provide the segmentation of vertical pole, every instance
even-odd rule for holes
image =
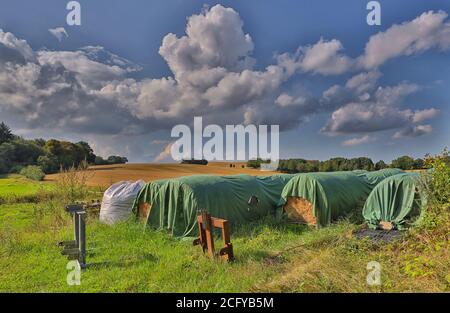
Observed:
[[[205,231],[206,233],[206,237],[208,249],[208,251],[211,257],[214,257],[214,245],[213,232],[212,225],[211,216],[208,212],[206,215],[206,220],[203,220],[204,226],[206,227]]]
[[[74,235],[76,246],[79,247],[79,218],[77,212],[73,212],[72,215],[74,223]]]
[[[229,243],[230,243],[230,239],[229,222],[227,221],[223,221],[222,228],[222,236],[225,245]]]
[[[227,248],[227,260],[229,261],[233,261],[234,259],[234,255],[233,248],[231,243],[230,232],[229,223],[228,221],[224,221],[222,227],[222,237],[224,241],[224,243]]]
[[[79,224],[79,248],[80,254],[79,261],[81,268],[85,268],[86,264],[86,240],[85,215],[86,211],[80,211],[82,212],[78,212]]]
[[[204,223],[203,220],[202,215],[198,215],[197,219],[199,231],[199,237],[200,243],[202,247],[203,252],[205,252],[207,249],[206,234],[204,229],[203,228]]]

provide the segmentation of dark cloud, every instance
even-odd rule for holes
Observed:
[[[397,139],[406,138],[408,137],[413,138],[425,135],[430,133],[434,130],[433,129],[431,125],[411,125],[397,132],[393,135],[393,138]]]

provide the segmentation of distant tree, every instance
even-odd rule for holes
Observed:
[[[424,162],[424,160],[420,158],[418,158],[414,160],[414,169],[423,169],[425,165]]]
[[[47,152],[55,156],[58,160],[58,164],[64,168],[68,168],[72,166],[78,166],[82,161],[86,160],[86,152],[82,146],[70,142],[64,141],[60,141],[53,139],[47,141],[44,147]]]
[[[46,173],[52,173],[57,171],[62,167],[66,169],[72,166],[77,166],[91,164],[109,164],[124,163],[128,162],[127,157],[115,156],[111,156],[108,161],[101,158],[97,158],[93,150],[87,142],[82,141],[75,143],[51,139],[47,141],[42,139],[27,140],[21,137],[14,135],[9,127],[4,122],[0,122],[0,173],[18,172],[30,165],[37,166]]]
[[[322,172],[328,172],[333,171],[333,167],[332,162],[331,160],[326,160],[328,161],[324,161],[319,164],[319,171]]]
[[[193,159],[182,159],[181,164],[185,164],[202,165],[207,165],[208,163],[209,162],[205,159],[195,159],[191,158]],[[231,163],[230,166],[231,167],[233,167]]]
[[[96,156],[95,159],[94,164],[97,165],[107,165],[108,163],[109,162],[105,160],[100,156]]]
[[[379,170],[383,169],[388,168],[388,165],[382,160],[378,161],[375,165],[375,170]]]
[[[318,172],[319,170],[320,161],[316,161],[312,160],[313,161],[308,161],[307,163],[308,171],[311,172]]]
[[[287,167],[287,171],[291,173],[295,173],[297,170],[297,161],[294,159],[290,159],[289,161],[288,159]]]
[[[356,158],[357,167],[355,168],[353,168],[353,170],[357,169],[362,170],[373,171],[375,167],[374,163],[373,162],[370,158],[364,157],[358,157],[360,158]]]
[[[6,142],[0,145],[0,173],[9,173],[14,163],[15,155],[15,148],[13,144],[8,142]]]
[[[126,157],[116,156],[110,156],[107,158],[107,162],[110,164],[124,164],[128,162],[128,159]]]
[[[95,155],[93,150],[87,142],[81,141],[79,142],[76,143],[76,144],[81,150],[83,155],[83,159],[87,161],[89,164],[93,164],[95,161],[96,155]]]
[[[57,157],[51,154],[46,154],[48,155],[42,155],[38,157],[37,161],[37,165],[41,167],[44,172],[48,174],[57,172],[59,169],[59,165]]]
[[[11,129],[3,122],[1,122],[0,125],[0,144],[13,140],[14,136],[12,133]]]
[[[258,159],[252,159],[247,161],[247,167],[252,168],[260,168],[262,163],[270,163],[270,160],[264,160],[260,158],[256,158]]]
[[[44,147],[46,143],[46,140],[41,138],[37,139],[32,140],[32,142],[33,142],[37,145],[41,147]]]
[[[399,168],[405,170],[410,170],[414,169],[414,163],[415,165],[414,159],[409,156],[402,156],[392,161],[391,166],[391,167],[395,168]]]

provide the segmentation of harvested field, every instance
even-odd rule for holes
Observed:
[[[111,185],[116,182],[126,180],[137,180],[142,179],[146,182],[161,179],[173,178],[183,176],[188,176],[200,174],[223,175],[227,175],[246,174],[255,176],[277,174],[274,172],[262,171],[245,167],[245,162],[211,162],[207,165],[175,164],[176,163],[162,164],[125,164],[98,166],[93,166],[88,169],[92,172],[87,183],[90,186],[99,186],[106,187]],[[46,175],[45,181],[56,181],[58,174]],[[230,163],[236,166],[230,168]]]

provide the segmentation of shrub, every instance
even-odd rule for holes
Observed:
[[[427,199],[427,209],[422,213],[420,226],[423,228],[432,229],[440,228],[443,230],[450,228],[450,165],[448,161],[449,152],[446,148],[441,154],[434,156],[427,156],[424,162],[426,167],[432,168],[429,172],[430,173],[422,174],[421,184],[421,188]]]
[[[41,167],[37,166],[29,165],[31,166],[24,167],[20,172],[20,174],[30,179],[38,181],[42,181],[44,179],[45,175],[46,174],[42,171]]]
[[[24,167],[23,165],[19,164],[16,164],[12,165],[9,171],[9,173],[20,173]]]
[[[77,167],[73,166],[69,169],[65,169],[61,168],[60,173],[56,182],[58,193],[62,202],[66,205],[86,198],[88,194],[88,188],[87,183],[88,179],[92,177],[92,173],[88,171],[87,164],[83,163]]]

